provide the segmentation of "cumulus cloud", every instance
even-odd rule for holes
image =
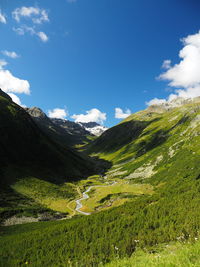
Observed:
[[[8,63],[4,60],[0,60],[0,88],[10,96],[14,102],[23,107],[25,107],[26,106],[21,104],[20,98],[14,93],[22,94],[22,93],[26,94],[30,94],[30,85],[28,81],[27,80],[23,80],[19,78],[14,76],[9,70],[5,70],[4,68],[7,64]]]
[[[86,111],[86,114],[75,114],[72,116],[70,117],[72,118],[76,121],[74,122],[94,122],[98,123],[103,124],[103,123],[106,119],[106,113],[104,113],[99,110],[95,108],[92,109],[88,111]]]
[[[56,108],[52,110],[49,110],[48,112],[48,116],[51,118],[64,119],[68,116],[68,112],[64,109]]]
[[[194,87],[200,84],[200,31],[196,34],[187,36],[186,38],[182,39],[183,45],[184,45],[183,49],[179,51],[179,56],[181,59],[181,61],[168,69],[166,72],[160,75],[160,79],[170,81],[169,85],[173,87],[181,87],[185,88]]]
[[[131,113],[131,110],[130,109],[126,109],[126,110],[124,113],[123,110],[120,108],[115,108],[115,118],[120,119],[124,119],[128,117]]]
[[[28,81],[27,80],[23,80],[14,76],[13,75],[9,70],[0,69],[0,87],[4,92],[9,93],[19,93],[30,94],[30,85]]]
[[[31,35],[35,35],[39,37],[42,42],[47,42],[49,38],[48,37],[46,33],[42,32],[43,31],[37,32],[35,29],[35,27],[30,27],[26,25],[24,25],[22,26],[17,28],[13,28],[13,32],[14,31],[19,35],[24,35],[25,33],[29,33]]]
[[[48,22],[49,20],[47,11],[45,9],[41,9],[37,7],[28,7],[22,6],[24,7],[17,8],[12,12],[12,16],[18,23],[23,18],[30,18],[34,24],[40,24],[44,22]]]
[[[13,75],[9,70],[5,70],[4,67],[5,66],[7,65],[7,62],[3,60],[0,60],[0,87],[4,92],[9,93],[21,93],[30,94],[30,85],[28,81],[20,79],[14,76]]]
[[[0,22],[6,24],[7,23],[6,18],[6,17],[2,12],[0,8]]]
[[[157,103],[156,102],[161,104],[167,101],[169,102],[173,100],[178,97],[188,98],[192,98],[200,96],[200,31],[195,34],[189,35],[181,40],[184,47],[179,51],[180,62],[172,66],[170,60],[165,60],[163,63],[163,67],[167,70],[158,77],[159,79],[169,81],[169,87],[175,88],[173,93],[169,95],[167,99],[158,99],[156,98],[146,103],[149,105]]]
[[[4,55],[11,58],[15,59],[19,57],[19,56],[16,52],[12,51],[3,50],[2,53]]]

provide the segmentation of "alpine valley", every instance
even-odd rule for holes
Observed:
[[[115,126],[108,129],[95,123],[77,123],[66,120],[49,118],[40,108],[23,108],[14,103],[6,93],[0,90],[0,175],[1,191],[0,212],[1,216],[0,241],[0,266],[137,266],[200,266],[200,243],[199,239],[200,221],[200,98],[186,99],[180,98],[158,105],[153,105],[128,117]]]

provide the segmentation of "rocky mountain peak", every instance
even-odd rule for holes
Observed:
[[[182,106],[186,104],[199,103],[200,103],[200,97],[190,98],[188,98],[178,97],[170,101],[167,101],[163,103],[159,104],[155,104],[148,107],[147,110],[153,112],[162,113],[168,110],[170,110],[174,108]]]
[[[33,117],[38,118],[42,118],[40,119],[44,118],[47,118],[46,114],[39,108],[37,107],[33,107],[29,108],[26,108],[26,111]]]

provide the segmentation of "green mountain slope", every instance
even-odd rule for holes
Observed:
[[[14,103],[7,97],[1,93],[0,98],[0,157],[1,182],[4,184],[10,184],[14,179],[27,176],[32,176],[39,177],[57,182],[65,180],[75,179],[79,179],[82,177],[93,173],[94,169],[90,159],[69,148],[64,149],[43,133],[37,126],[30,116],[20,107]]]
[[[70,220],[60,222],[31,224],[0,229],[2,237],[0,241],[1,252],[1,258],[4,265],[18,266],[27,262],[37,266],[47,265],[52,266],[96,266],[100,263],[104,264],[117,258],[130,257],[138,248],[154,252],[155,246],[165,244],[172,241],[192,242],[199,237],[200,225],[200,119],[200,104],[197,100],[174,108],[164,109],[162,107],[150,108],[132,115],[117,126],[110,129],[90,145],[87,152],[101,157],[112,162],[112,169],[107,172],[105,181],[116,181],[120,180],[127,185],[137,185],[150,184],[153,193],[146,195],[138,195],[130,201],[118,207],[84,217],[76,217]]]

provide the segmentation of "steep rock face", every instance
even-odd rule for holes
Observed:
[[[4,184],[9,184],[16,179],[19,178],[32,176],[50,180],[57,182],[65,180],[78,179],[88,175],[94,172],[93,166],[95,166],[94,162],[90,159],[76,152],[72,149],[68,147],[63,148],[41,130],[29,114],[22,108],[13,102],[1,92],[0,97],[0,146],[0,156],[1,160],[0,162],[1,182]],[[41,117],[45,115],[40,110],[31,110],[35,116],[40,113]],[[48,118],[44,118],[48,121]]]
[[[36,107],[31,107],[33,108],[26,108],[25,111],[26,109],[28,113],[33,117],[39,119],[48,119],[48,117],[46,115],[40,108]]]

